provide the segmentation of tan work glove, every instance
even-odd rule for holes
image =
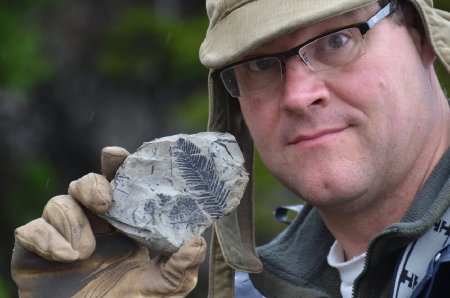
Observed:
[[[16,241],[11,264],[12,276],[18,287],[20,297],[121,297],[185,297],[196,285],[199,264],[205,259],[206,241],[201,237],[195,238],[169,257],[160,256],[150,260],[147,249],[140,246],[130,239],[114,230],[107,222],[93,214],[104,214],[111,204],[112,196],[109,182],[117,169],[129,153],[124,149],[117,147],[105,147],[102,152],[102,171],[105,176],[91,173],[71,183],[69,187],[69,195],[63,195],[52,198],[45,206],[42,217],[16,229],[15,234]]]

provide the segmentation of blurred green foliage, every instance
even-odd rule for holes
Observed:
[[[9,221],[18,227],[36,216],[36,210],[42,209],[42,202],[44,202],[56,194],[56,186],[60,184],[55,168],[44,159],[37,159],[27,159],[21,162],[15,164],[16,170],[14,172],[15,176],[11,178],[11,183],[7,185],[5,193],[7,198],[15,198],[4,201],[4,207],[8,210],[15,210],[19,212],[10,213]]]
[[[142,80],[147,81],[162,76],[168,80],[172,79],[179,80],[195,77],[204,74],[198,66],[198,48],[204,35],[200,34],[207,26],[207,21],[205,17],[181,18],[169,15],[144,7],[137,6],[125,9],[106,34],[102,53],[99,57],[98,64],[100,71],[107,75],[120,79]]]
[[[6,283],[3,279],[0,279],[0,298],[7,298],[11,296],[7,293],[10,293],[10,290],[7,290],[8,287]]]
[[[34,14],[41,9],[45,9],[49,5],[56,3],[57,0],[23,0],[19,1],[2,1],[2,8],[0,11],[0,82],[2,86],[16,90],[29,91],[37,84],[50,79],[53,72],[52,65],[43,53],[43,32],[39,30],[35,23]]]
[[[203,89],[193,93],[189,96],[182,102],[174,107],[173,113],[174,117],[174,126],[182,129],[186,133],[193,133],[205,130],[206,119],[208,119],[208,99],[207,90]]]

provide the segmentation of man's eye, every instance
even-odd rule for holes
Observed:
[[[342,33],[336,33],[327,37],[325,41],[328,48],[334,49],[338,49],[345,45],[348,41],[349,39],[350,38]]]
[[[248,62],[248,67],[251,71],[255,72],[259,72],[268,70],[274,67],[277,63],[276,59],[272,58],[264,58],[260,59]]]

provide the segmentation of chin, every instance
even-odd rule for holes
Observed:
[[[288,182],[287,187],[305,201],[318,208],[335,208],[340,206],[347,205],[359,200],[367,191],[370,181],[365,177],[360,177],[359,179],[345,177],[334,177],[331,175],[330,176],[313,179],[307,179],[312,177],[311,176],[305,179],[298,178]]]

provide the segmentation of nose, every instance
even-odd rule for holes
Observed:
[[[318,108],[327,106],[330,101],[330,93],[328,89],[321,73],[316,72],[311,69],[298,57],[292,57],[285,62],[285,69],[283,85],[282,99],[279,101],[282,106],[282,108],[290,113],[299,114],[306,113],[310,109]]]

